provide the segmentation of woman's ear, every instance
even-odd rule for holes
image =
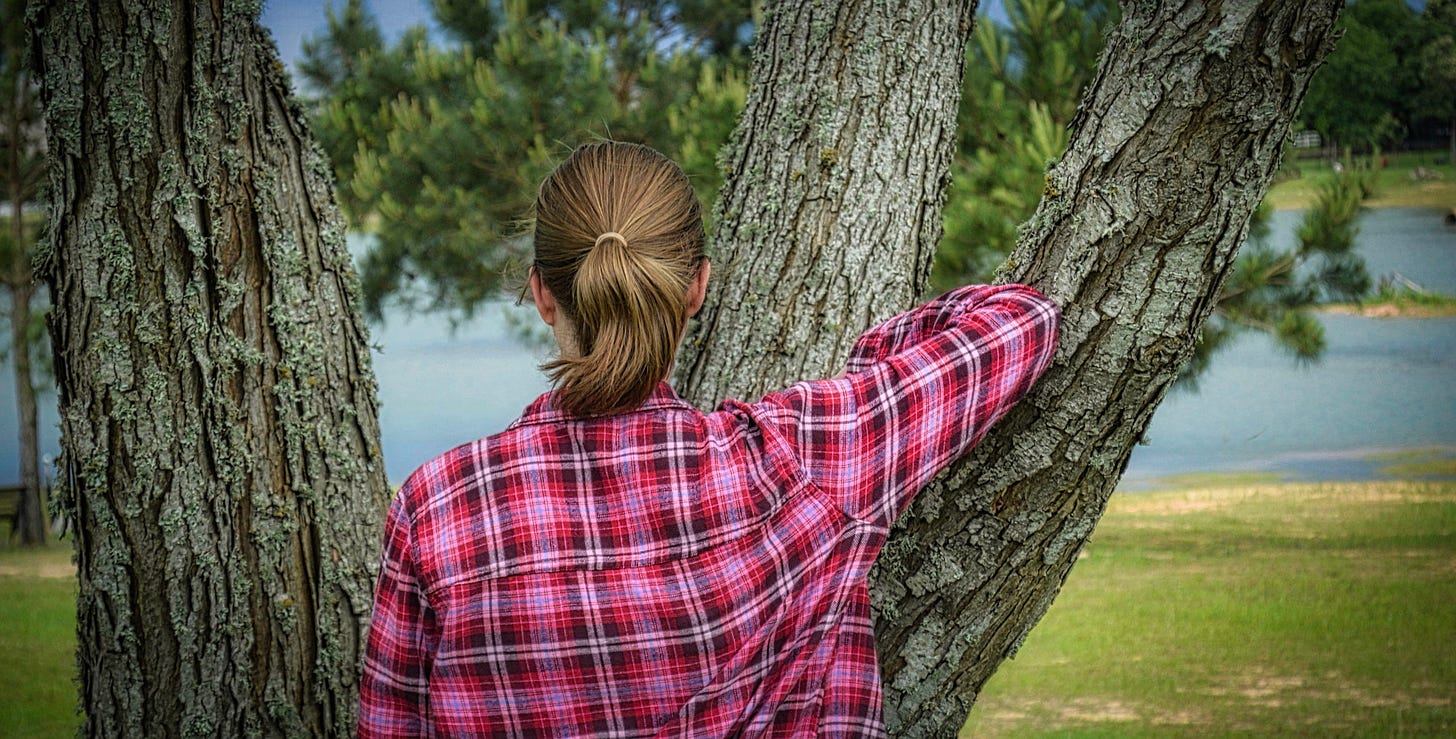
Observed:
[[[701,258],[698,269],[688,287],[686,305],[688,317],[694,316],[701,308],[705,300],[711,264],[710,260],[706,256]]]
[[[540,276],[533,265],[528,271],[528,282],[535,306],[542,320],[549,326],[555,327],[557,312],[557,305],[554,297],[542,281]]]

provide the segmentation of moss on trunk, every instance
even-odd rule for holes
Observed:
[[[63,436],[63,504],[75,521],[78,566],[81,685],[89,736],[341,735],[351,733],[363,631],[367,622],[383,506],[387,498],[366,329],[354,307],[357,287],[327,169],[287,88],[272,42],[257,24],[257,2],[116,1],[37,3],[33,8],[51,155],[52,232],[41,261],[57,307],[51,324]]]

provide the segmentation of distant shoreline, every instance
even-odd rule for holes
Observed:
[[[1364,203],[1365,208],[1428,208],[1444,213],[1456,208],[1456,167],[1446,159],[1444,152],[1423,151],[1391,153],[1386,156],[1388,162],[1377,174],[1374,192]],[[1280,174],[1293,176],[1276,183],[1269,188],[1266,198],[1275,210],[1300,210],[1313,206],[1323,184],[1335,175],[1332,163],[1320,158],[1287,158]],[[1356,167],[1369,160],[1368,156],[1354,158]]]
[[[1437,444],[1416,444],[1409,446],[1380,447],[1277,453],[1246,467],[1222,469],[1193,469],[1188,471],[1150,470],[1122,476],[1115,492],[1139,494],[1157,491],[1236,487],[1254,485],[1280,485],[1325,483],[1440,482],[1456,480],[1456,446]]]
[[[1406,318],[1419,319],[1456,317],[1456,300],[1438,305],[1416,304],[1405,304],[1385,301],[1366,303],[1339,303],[1319,305],[1318,312],[1382,319],[1389,318]]]

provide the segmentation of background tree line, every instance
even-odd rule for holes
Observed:
[[[1428,0],[1418,13],[1404,0],[1360,0],[1350,3],[1341,20],[1342,41],[1311,85],[1300,119],[1306,127],[1319,132],[1331,150],[1347,147],[1367,151],[1374,147],[1400,147],[1410,138],[1423,145],[1449,146],[1450,161],[1456,165],[1456,3],[1451,0]]]
[[[649,143],[685,165],[706,204],[715,202],[725,165],[715,160],[744,102],[748,44],[756,21],[748,3],[737,1],[434,2],[435,16],[448,41],[437,44],[419,27],[388,45],[362,0],[351,0],[329,16],[328,28],[305,44],[303,87],[314,95],[315,129],[336,166],[342,203],[353,227],[376,236],[361,266],[367,313],[377,319],[386,303],[466,317],[520,274],[524,250],[520,222],[529,207],[531,188],[572,143],[596,135]],[[1119,10],[1112,0],[1007,0],[1005,25],[980,17],[967,51],[950,190],[932,276],[933,289],[992,279],[1047,187],[1046,170],[1066,149],[1068,128]],[[1340,21],[1344,38],[1313,82],[1299,120],[1333,144],[1362,148],[1399,143],[1405,132],[1448,126],[1456,138],[1456,1],[1434,0],[1418,13],[1402,0],[1355,0]],[[1318,358],[1324,347],[1322,329],[1310,310],[1321,301],[1357,299],[1371,287],[1361,259],[1351,251],[1356,199],[1350,209],[1350,184],[1327,194],[1308,233],[1343,227],[1345,238],[1305,238],[1280,249],[1267,242],[1269,208],[1257,211],[1250,244],[1235,269],[1182,377],[1190,386],[1228,339],[1245,329],[1265,332],[1300,361]]]

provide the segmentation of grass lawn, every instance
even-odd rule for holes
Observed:
[[[73,677],[75,673],[75,608],[76,582],[69,543],[60,543],[36,550],[0,549],[0,656],[0,737],[74,737],[81,722],[76,712],[78,700]],[[0,541],[8,541],[8,532]]]
[[[963,733],[968,736],[1325,735],[1432,736],[1456,734],[1456,482],[1280,483],[1255,476],[1178,478],[1167,492],[1118,493],[1062,592],[1015,659],[1005,663],[987,686]],[[74,691],[74,584],[67,545],[36,551],[0,551],[0,736],[70,737],[77,728]],[[1401,458],[1391,464],[1422,462],[1424,457]]]
[[[1363,203],[1366,208],[1395,207],[1423,207],[1444,210],[1456,208],[1456,167],[1451,164],[1444,151],[1436,152],[1403,152],[1390,155],[1390,164],[1378,173],[1374,195]],[[1266,197],[1276,209],[1303,209],[1314,205],[1321,184],[1334,175],[1328,161],[1320,159],[1294,159],[1286,159],[1285,170],[1297,169],[1301,176],[1272,185]],[[1415,181],[1409,176],[1418,166],[1441,174],[1439,179]]]
[[[1246,483],[1116,495],[1059,597],[1019,651],[987,684],[962,736],[1151,736],[1155,735],[1446,736],[1456,734],[1456,482],[1396,482],[1363,483]]]

